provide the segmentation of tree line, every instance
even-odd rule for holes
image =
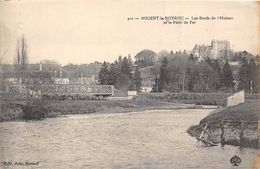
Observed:
[[[103,62],[102,66],[98,75],[99,77],[99,83],[103,85],[113,85],[118,89],[126,91],[131,90],[135,90],[138,92],[142,91],[141,90],[141,83],[142,81],[140,73],[138,66],[134,67],[133,62],[130,55],[127,57],[122,58],[122,56],[119,56],[117,60],[112,63],[107,62]]]
[[[254,93],[259,92],[259,66],[253,58],[249,59],[245,58],[241,58],[239,61],[239,65],[235,66],[231,66],[228,60],[213,59],[207,58],[204,61],[200,62],[192,54],[188,55],[187,53],[180,52],[178,53],[171,53],[163,57],[160,62],[161,62],[158,74],[158,76],[154,78],[155,84],[153,88],[153,92],[161,92],[165,91],[174,92],[195,92],[199,93],[203,92],[207,93],[214,92],[233,92],[244,89],[246,92],[250,92]]]
[[[238,65],[230,65],[229,60],[207,58],[203,61],[198,61],[198,59],[191,54],[189,54],[185,51],[179,51],[175,53],[171,51],[170,53],[164,52],[159,53],[159,59],[152,70],[157,70],[157,72],[151,72],[154,79],[153,92],[162,92],[166,91],[171,92],[188,92],[201,93],[224,92],[235,92],[239,90],[243,90],[254,93],[259,92],[259,83],[258,79],[259,75],[259,65],[257,65],[255,59],[251,57],[250,58],[244,57],[239,58]],[[104,62],[99,73],[99,80],[100,84],[114,85],[116,89],[135,90],[140,92],[141,90],[142,79],[138,67],[144,67],[137,62],[133,63],[130,56],[122,58],[121,56],[113,63]]]

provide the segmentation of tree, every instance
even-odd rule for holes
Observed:
[[[121,66],[121,75],[122,75],[121,77],[127,76],[128,78],[128,80],[126,80],[128,83],[128,88],[130,91],[133,87],[133,80],[132,75],[131,71],[132,73],[132,68],[127,58],[125,57],[124,57],[120,66]],[[126,78],[121,78],[121,80],[123,80]],[[118,80],[117,82],[119,82]]]
[[[15,67],[17,72],[18,78],[18,82],[20,82],[20,77],[23,84],[25,79],[24,74],[24,73],[27,69],[28,63],[29,62],[28,51],[27,46],[28,48],[27,42],[24,36],[22,36],[20,40],[19,38],[17,41],[16,51],[15,60]]]
[[[205,61],[209,66],[212,66],[212,60],[208,57],[207,58],[206,56]]]
[[[133,65],[133,62],[130,54],[128,54],[127,60],[128,58],[128,62],[132,68]]]
[[[234,80],[232,72],[232,70],[227,59],[226,60],[226,61],[223,67],[222,76],[222,87],[226,88],[228,89],[233,88],[234,84],[233,80]]]
[[[186,70],[184,71],[184,75],[182,76],[185,76],[183,80],[182,88],[188,90],[190,92],[192,92],[194,87],[194,85],[196,81],[199,77],[199,75],[197,71],[196,70],[196,64],[197,60],[194,58],[193,54],[190,54],[185,63],[186,67],[185,65]]]
[[[122,57],[123,56],[119,55],[118,60],[119,63],[123,62],[122,61]]]
[[[248,72],[250,87],[250,92],[255,92],[257,91],[258,83],[259,73],[257,69],[257,66],[254,59],[252,58],[249,63],[248,68]]]
[[[109,84],[117,86],[116,85],[117,79],[120,75],[121,74],[121,70],[118,65],[118,63],[113,63],[115,64],[111,64],[110,69],[110,75]]]
[[[159,91],[159,79],[157,76],[154,80],[155,84],[153,85],[152,92],[154,92],[158,93]]]
[[[131,89],[132,84],[132,80],[125,74],[120,74],[118,78],[117,77],[116,86],[117,88],[122,90],[127,91],[130,89]]]
[[[194,83],[193,82],[193,78],[192,74],[191,69],[189,66],[186,70],[186,78],[185,82],[186,80],[187,90],[190,92],[192,92],[193,87]]]
[[[220,89],[221,87],[221,83],[222,75],[221,68],[218,62],[218,60],[211,60],[210,58],[206,58],[206,60],[205,60],[208,64],[215,72],[214,71],[215,77],[215,84],[212,85],[214,86],[212,86],[216,91]]]
[[[253,92],[257,93],[260,92],[260,79],[259,81],[260,74],[259,76],[260,70],[260,65],[257,65],[255,71],[256,72],[255,75],[256,73],[255,79],[256,77],[255,82],[255,83],[253,87],[254,87],[253,90]]]
[[[215,89],[218,90],[221,88],[221,79],[223,79],[222,75],[221,68],[217,60],[214,60],[213,64],[212,62],[212,67],[213,69],[217,74],[216,78],[217,82],[215,85]]]
[[[201,81],[200,84],[202,88],[202,91],[205,92],[209,92],[210,90],[210,84],[211,84],[210,82],[211,78],[210,80],[211,74],[211,69],[209,65],[207,64],[205,63],[207,62],[201,62],[200,65],[201,66],[200,73],[200,77]]]
[[[240,63],[240,67],[238,73],[238,78],[239,82],[238,85],[238,89],[241,90],[243,89],[248,92],[249,90],[250,92],[250,83],[249,70],[249,66],[247,60],[244,58],[243,57]]]
[[[177,52],[167,59],[168,63],[166,69],[168,82],[167,86],[167,90],[173,92],[178,92],[182,91],[184,87],[183,84],[185,85],[186,84],[185,80],[186,75],[186,71],[188,55],[187,56],[181,53]]]
[[[111,64],[104,62],[99,72],[99,78],[100,84],[107,85],[113,85],[118,89],[128,90],[133,88],[133,82],[132,71],[132,67],[129,60],[125,56],[122,60],[122,58],[120,55],[117,62],[117,60],[113,63]],[[130,59],[130,54],[129,57]]]
[[[196,58],[192,55],[194,54],[190,54],[187,60],[191,63],[193,63],[193,64],[197,61]]]
[[[140,72],[138,69],[138,67],[136,67],[133,77],[133,84],[134,88],[138,93],[141,92],[141,85],[142,81],[141,77]]]
[[[158,54],[158,59],[166,57],[166,58],[170,56],[170,54],[167,50],[163,50],[159,52],[158,52],[157,56]]]
[[[161,92],[163,89],[166,90],[168,89],[168,86],[169,80],[167,67],[168,61],[166,57],[164,57],[162,61],[162,63],[160,67],[159,78],[159,91]]]
[[[185,87],[186,85],[186,90],[188,90],[190,92],[194,92],[194,85],[199,82],[200,79],[199,74],[195,67],[188,67],[186,71],[186,80],[185,80],[186,82]]]
[[[199,71],[197,69],[197,65],[196,65],[191,69],[191,73],[190,78],[191,79],[188,84],[189,86],[190,92],[196,92],[194,89],[196,84],[198,84],[202,81],[200,81]]]
[[[127,58],[125,57],[124,57],[121,64],[121,70],[122,74],[124,74],[128,76],[129,77],[131,77],[131,73],[132,69]]]
[[[100,84],[104,85],[108,85],[109,84],[110,74],[108,67],[108,65],[105,61],[102,65],[102,66],[99,73],[99,80]]]

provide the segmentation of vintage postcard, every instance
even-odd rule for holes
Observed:
[[[260,64],[260,3],[256,1],[185,1],[161,0],[0,0],[0,168],[7,169],[207,169],[260,169],[260,151],[259,98],[260,86],[259,82]]]

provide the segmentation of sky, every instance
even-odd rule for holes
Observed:
[[[166,0],[67,0],[10,0],[8,1],[0,0],[0,57],[4,57],[4,63],[13,63],[14,53],[18,39],[23,35],[27,39],[30,62],[35,63],[45,59],[50,60],[54,60],[64,65],[70,63],[76,64],[89,63],[96,61],[114,61],[119,55],[126,56],[129,54],[133,57],[139,52],[144,49],[150,49],[156,52],[163,50],[174,51],[185,50],[191,50],[195,44],[201,44],[210,45],[211,39],[222,40],[230,40],[231,48],[236,51],[246,50],[254,54],[260,54],[260,4],[255,2],[238,1],[226,2],[186,1],[186,2]],[[199,16],[224,16],[233,17],[233,20],[212,21],[198,21],[194,24],[181,25],[175,24],[165,24],[160,20],[155,21],[147,20],[136,20],[130,21],[126,18],[133,17],[141,17],[144,16],[183,16],[189,18]]]

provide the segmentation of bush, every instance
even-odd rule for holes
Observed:
[[[23,119],[28,120],[41,120],[47,117],[48,113],[46,109],[42,106],[44,106],[44,100],[39,98],[31,100],[30,101],[26,103],[27,104],[22,107],[23,113]]]
[[[10,102],[7,103],[1,104],[0,105],[0,122],[4,121],[8,121],[18,119],[22,119],[23,113],[22,108],[21,110],[21,105],[14,104]]]

